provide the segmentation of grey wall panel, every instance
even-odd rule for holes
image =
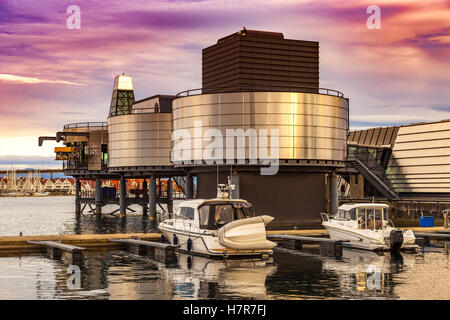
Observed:
[[[317,94],[281,92],[241,92],[237,93],[209,94],[183,97],[173,100],[173,129],[187,129],[191,135],[192,141],[192,155],[194,155],[194,144],[195,140],[194,133],[194,126],[201,123],[202,136],[206,130],[212,128],[219,129],[224,137],[228,129],[255,129],[259,133],[259,129],[279,129],[279,147],[280,159],[336,160],[341,161],[345,160],[346,139],[348,123],[348,104],[346,99],[337,97]],[[203,150],[210,142],[204,141],[202,146]],[[246,148],[250,144],[246,138]],[[248,156],[248,150],[244,153]]]
[[[243,172],[239,172],[239,189],[240,197],[247,200],[253,204],[258,215],[265,214],[271,215],[275,218],[270,225],[272,228],[283,227],[288,227],[292,228],[292,225],[301,225],[305,227],[320,223],[320,212],[326,212],[326,198],[327,188],[325,174],[317,173],[307,173],[297,174],[281,173],[271,176],[265,176]],[[229,173],[219,173],[219,179],[214,171],[210,173],[199,173],[197,194],[198,198],[210,198],[216,196],[217,180],[221,183],[226,183]],[[273,200],[278,198],[278,202]],[[294,199],[296,201],[288,201]]]
[[[430,193],[435,192],[450,193],[450,122],[444,121],[442,122],[411,125],[400,127],[397,134],[390,164],[388,170],[388,176],[397,192],[420,193]]]
[[[108,166],[113,167],[136,166],[171,166],[170,159],[171,142],[170,138],[172,127],[172,113],[147,113],[145,114],[134,114],[112,117],[108,118],[109,136],[108,153],[109,159]]]

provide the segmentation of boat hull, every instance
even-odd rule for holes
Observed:
[[[354,230],[347,229],[341,228],[334,226],[330,223],[323,222],[323,225],[327,230],[331,239],[336,240],[340,240],[344,241],[343,246],[348,248],[352,248],[373,251],[387,251],[391,249],[389,244],[382,240],[370,236]],[[410,243],[403,243],[399,250],[415,250],[420,247],[416,244]]]
[[[159,228],[169,243],[175,245],[180,245],[176,250],[180,251],[203,256],[222,258],[226,258],[234,256],[248,257],[249,256],[259,256],[268,257],[272,255],[273,251],[268,249],[258,250],[237,250],[223,247],[218,243],[218,238],[208,233],[203,234],[199,233],[192,233],[171,229],[160,225]],[[191,239],[192,243],[190,251],[188,247],[188,239]],[[176,244],[174,240],[174,234],[178,240]]]

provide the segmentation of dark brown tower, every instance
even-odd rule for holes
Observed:
[[[202,50],[202,81],[203,93],[241,91],[292,91],[317,93],[319,86],[319,42],[285,39],[282,33],[249,30],[245,29],[218,40],[216,44]]]

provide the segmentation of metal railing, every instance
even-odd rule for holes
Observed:
[[[147,107],[145,108],[139,108],[133,109],[129,112],[131,113],[123,113],[117,114],[117,112],[111,112],[110,116],[112,117],[119,116],[134,114],[144,114],[159,113],[169,113],[171,112],[166,109],[161,110],[161,108],[159,108],[159,111],[155,111],[155,108],[153,107]]]
[[[82,169],[87,169],[88,167],[88,161],[86,160],[81,160],[83,161],[77,160],[67,160],[63,161],[63,170],[67,170]]]
[[[386,174],[386,170],[381,164],[381,160],[378,159],[377,156],[370,153],[368,149],[356,147],[357,148],[349,148],[348,156],[347,160],[354,163],[359,162],[359,166],[358,164],[351,165],[354,166],[361,167],[362,170],[369,170],[367,174],[360,172],[364,177],[370,181],[372,179],[371,175],[375,175],[375,179],[374,183],[381,185],[384,191],[388,192],[392,197],[398,200],[400,199],[397,194]],[[372,186],[378,189],[375,185]],[[379,191],[383,193],[380,189]]]
[[[367,149],[363,148],[355,148],[357,149],[353,152],[349,152],[348,158],[351,159],[353,158],[361,160],[367,167],[381,177],[386,178],[387,181],[387,177],[385,177],[385,170],[381,165],[381,164]]]
[[[271,88],[270,89],[271,85],[248,85],[244,86],[238,85],[231,85],[227,87],[219,87],[203,88],[191,89],[177,93],[176,98],[199,95],[205,93],[202,91],[206,91],[205,94],[223,93],[242,92],[287,92],[310,93],[315,93],[327,95],[339,97],[343,98],[344,94],[341,92],[333,89],[323,88],[308,87],[296,86],[292,86],[292,89],[285,89],[281,90],[279,89]]]
[[[103,131],[103,129],[107,129],[108,125],[107,122],[80,122],[82,123],[77,123],[67,124],[63,126],[64,130],[69,129],[86,128],[88,129],[96,127],[95,128],[101,127]]]

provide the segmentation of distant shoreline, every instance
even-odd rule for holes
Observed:
[[[21,198],[25,197],[40,198],[52,197],[65,196],[73,196],[75,195],[67,194],[54,194],[42,196],[28,195],[4,195],[0,194],[0,198]]]

